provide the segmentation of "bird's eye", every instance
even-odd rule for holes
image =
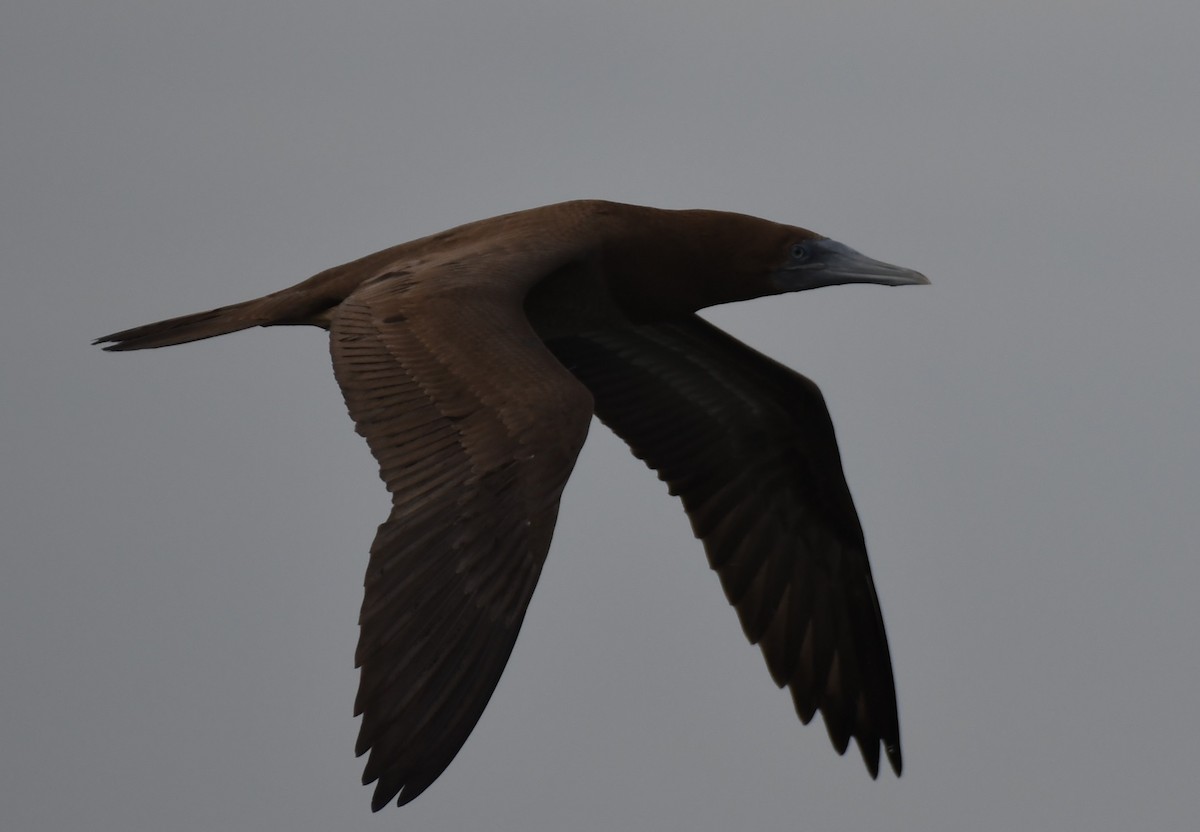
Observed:
[[[808,258],[810,254],[810,250],[808,246],[801,243],[793,244],[790,250],[791,258],[796,261],[802,261]]]

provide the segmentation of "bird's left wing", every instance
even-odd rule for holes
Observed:
[[[400,805],[414,799],[438,777],[463,745],[489,700],[511,652],[548,550],[562,490],[587,433],[592,413],[592,396],[547,350],[530,327],[521,308],[519,293],[496,286],[447,288],[457,275],[442,281],[426,269],[418,282],[402,270],[370,280],[337,307],[329,329],[334,370],[357,429],[367,440],[394,503],[371,548],[356,661],[362,672],[355,713],[363,715],[357,753],[370,752],[363,783],[378,781],[372,803],[376,811],[397,795]]]

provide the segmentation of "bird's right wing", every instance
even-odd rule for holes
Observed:
[[[398,795],[401,805],[413,799],[438,777],[463,745],[491,696],[511,652],[550,543],[561,492],[585,438],[592,414],[591,395],[548,351],[529,326],[516,296],[503,290],[428,291],[436,277],[425,273],[420,284],[401,271],[368,282],[338,306],[331,320],[331,349],[335,373],[359,433],[366,438],[394,504],[371,548],[356,661],[362,671],[355,713],[363,715],[357,753],[370,752],[363,783],[378,780],[372,804],[376,811]]]
[[[893,676],[886,637],[861,529],[844,476],[831,420],[818,388],[812,382],[755,351],[695,315],[674,322],[621,327],[557,338],[547,343],[553,353],[593,392],[597,416],[626,442],[681,499],[750,641],[760,645],[775,683],[790,688],[799,717],[807,723],[819,708],[839,754],[855,736],[872,777],[877,776],[881,742],[896,773],[902,767]]]

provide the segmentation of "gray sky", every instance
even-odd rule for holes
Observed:
[[[6,543],[0,565],[0,827],[6,830],[727,830],[732,828],[957,830],[1191,828],[1200,805],[1195,786],[1199,676],[1200,341],[1195,241],[1200,222],[1199,4],[1175,3],[560,2],[12,1],[0,12],[1,515]],[[729,609],[679,506],[618,441],[597,425],[568,488],[554,548],[508,671],[473,737],[445,775],[412,805],[372,815],[353,752],[356,620],[365,555],[388,498],[345,412],[319,331],[261,330],[165,351],[110,356],[88,342],[110,331],[257,296],[371,251],[465,221],[573,197],[741,211],[806,226],[932,277],[931,289],[842,287],[711,311],[710,319],[818,382],[830,405],[869,544],[895,662],[906,770],[872,783],[855,751],[839,759],[819,724],[801,727]]]

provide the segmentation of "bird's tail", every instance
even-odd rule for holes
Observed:
[[[190,342],[267,324],[272,322],[263,307],[266,297],[254,300],[136,327],[99,338],[93,344],[108,344],[103,349],[111,351],[122,351],[154,348]]]
[[[96,339],[93,344],[105,344],[104,349],[111,351],[127,351],[163,347],[200,340],[235,332],[257,326],[304,324],[328,326],[320,320],[319,313],[337,303],[335,299],[309,296],[305,293],[287,289],[264,297],[199,313],[178,317],[125,330]]]

